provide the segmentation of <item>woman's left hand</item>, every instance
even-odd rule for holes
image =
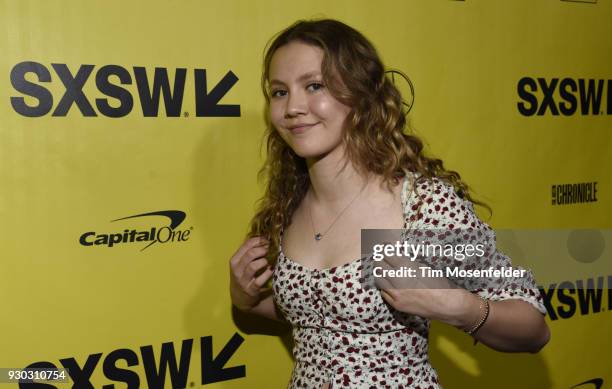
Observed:
[[[412,278],[404,277],[400,278],[392,277],[386,277],[378,279],[382,297],[395,309],[399,311],[446,323],[465,330],[471,328],[478,320],[481,314],[480,309],[480,298],[466,290],[457,286],[446,278],[421,277],[421,272],[418,263],[413,263],[408,266],[414,268],[417,277]],[[405,259],[385,258],[384,269],[399,269],[406,266]]]

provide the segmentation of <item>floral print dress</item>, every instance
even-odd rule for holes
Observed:
[[[292,326],[294,342],[294,367],[288,388],[320,388],[328,382],[331,388],[408,388],[431,389],[441,388],[437,375],[428,358],[428,335],[430,323],[428,319],[397,311],[385,302],[377,289],[363,287],[361,278],[366,258],[361,258],[347,264],[321,270],[306,268],[283,254],[281,233],[281,244],[278,260],[274,268],[273,283],[274,301]],[[418,194],[407,189],[413,186],[406,176],[402,189],[402,202],[405,220],[404,229],[452,229],[491,230],[489,226],[477,218],[470,202],[458,196],[451,185],[439,179],[420,184]],[[508,280],[510,284],[472,291],[489,300],[520,299],[532,303],[543,315],[546,311],[532,275],[527,271],[528,276],[518,280]],[[510,259],[498,251],[487,259],[494,267],[509,266]]]

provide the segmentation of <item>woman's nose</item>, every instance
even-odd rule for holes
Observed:
[[[304,95],[300,93],[290,93],[286,101],[287,101],[286,110],[286,116],[292,117],[307,113],[308,107],[307,109],[307,104],[306,99]]]

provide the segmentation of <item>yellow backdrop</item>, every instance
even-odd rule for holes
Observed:
[[[611,101],[612,5],[607,1],[512,0],[284,1],[68,1],[0,0],[0,18],[4,39],[0,41],[0,198],[1,276],[0,367],[21,368],[34,364],[70,368],[81,386],[152,387],[281,388],[287,384],[292,364],[286,336],[276,337],[277,328],[232,314],[228,292],[228,259],[241,243],[263,187],[255,178],[264,157],[259,150],[264,126],[259,81],[264,44],[276,32],[300,18],[333,17],[356,27],[374,42],[387,65],[408,73],[417,91],[410,122],[432,153],[444,159],[447,167],[459,171],[480,197],[495,209],[489,222],[496,228],[609,228],[612,208],[610,195]],[[610,312],[585,311],[566,318],[547,316],[553,338],[540,354],[501,354],[470,343],[470,338],[453,329],[434,323],[431,335],[431,358],[445,388],[567,388],[591,380],[582,387],[610,387]],[[552,186],[596,182],[596,200],[553,205]],[[555,296],[550,302],[553,310],[560,304]],[[156,98],[154,84],[164,92]],[[253,333],[253,325],[268,334]]]

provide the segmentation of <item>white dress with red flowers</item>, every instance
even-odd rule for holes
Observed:
[[[274,301],[293,328],[294,347],[293,352],[295,363],[288,387],[292,389],[303,388],[320,388],[326,383],[330,383],[332,388],[407,388],[436,389],[441,387],[437,375],[428,358],[428,344],[429,320],[397,311],[385,302],[377,289],[363,287],[362,271],[366,257],[340,266],[319,270],[307,268],[284,255],[281,244],[278,260],[274,268],[273,283]],[[490,231],[490,227],[475,215],[472,204],[458,196],[452,186],[437,178],[419,185],[418,194],[409,190],[411,182],[404,178],[402,190],[402,199],[405,221],[404,228],[419,229],[455,229],[459,228]],[[493,300],[515,298],[529,302],[542,313],[546,312],[532,274],[528,272],[528,277],[517,280],[507,280],[508,284],[493,288],[473,290],[481,296]],[[497,252],[487,259],[487,264],[496,267],[509,266],[510,260],[502,253]]]

